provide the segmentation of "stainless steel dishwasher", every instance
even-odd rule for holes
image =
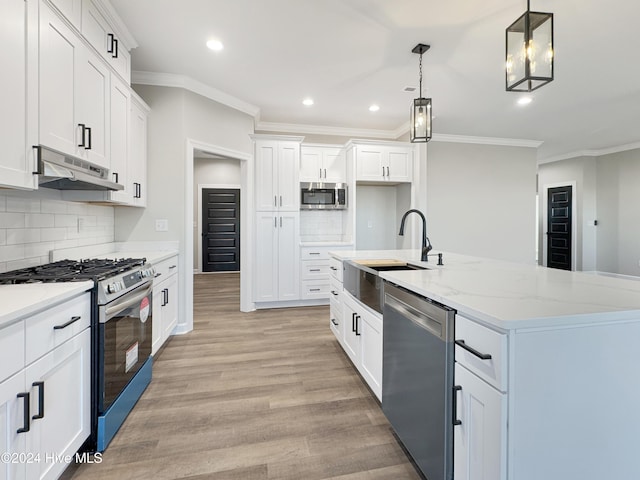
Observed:
[[[453,480],[453,440],[454,408],[453,403],[454,341],[454,310],[385,281],[384,285],[383,334],[383,372],[382,409],[397,435],[417,465],[428,480]]]

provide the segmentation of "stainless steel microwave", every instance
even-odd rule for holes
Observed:
[[[334,183],[318,182],[304,183],[299,184],[301,189],[300,204],[300,210],[323,209],[347,209],[347,185],[344,183]]]

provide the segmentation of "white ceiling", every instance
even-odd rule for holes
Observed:
[[[403,92],[404,86],[417,86],[419,56],[410,52],[418,42],[432,45],[423,58],[426,95],[434,99],[434,135],[455,135],[537,140],[542,141],[537,157],[542,161],[580,152],[609,149],[640,142],[640,51],[637,45],[637,23],[640,16],[640,2],[629,0],[531,0],[531,10],[553,12],[555,25],[555,80],[532,94],[533,102],[524,108],[515,102],[522,94],[505,91],[504,66],[505,28],[527,9],[523,0],[110,0],[140,46],[132,51],[133,70],[184,75],[258,108],[260,122],[377,130],[383,135],[402,134],[408,125],[409,105],[416,94]],[[223,52],[211,52],[204,44],[210,38],[219,38],[225,45]],[[314,98],[315,106],[305,108],[301,102],[306,95]],[[377,113],[367,111],[372,102],[381,106]]]

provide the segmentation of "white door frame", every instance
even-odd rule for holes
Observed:
[[[254,226],[249,220],[253,216],[250,208],[253,204],[254,179],[254,154],[234,150],[188,138],[186,142],[185,181],[186,179],[185,198],[184,227],[185,231],[185,260],[183,264],[189,267],[184,270],[192,273],[194,251],[193,242],[194,154],[197,149],[214,155],[240,160],[241,191],[244,195],[244,200],[241,204],[241,237],[240,241],[241,255],[240,282],[240,310],[244,312],[255,310],[255,305],[252,301],[251,294],[252,263],[250,253],[250,240],[254,234]],[[186,313],[188,331],[193,330],[193,274],[185,274],[184,305],[182,311]]]
[[[541,226],[542,240],[541,244],[542,248],[542,266],[547,266],[548,258],[548,237],[545,233],[548,225],[548,189],[567,186],[572,186],[572,227],[571,257],[572,271],[576,271],[577,247],[577,204],[576,200],[577,194],[576,180],[572,181],[558,182],[543,185],[542,192],[543,193],[541,201],[542,205],[542,211],[540,212],[542,216],[542,222]]]
[[[197,252],[193,253],[198,255],[198,261],[196,273],[202,273],[203,269],[202,254],[202,233],[203,229],[202,216],[202,197],[203,189],[236,189],[240,190],[242,199],[242,189],[241,185],[235,184],[198,184],[198,196],[196,217],[197,219]],[[215,159],[211,159],[212,162],[215,162]],[[241,200],[241,210],[243,203]],[[241,234],[242,236],[242,229]]]

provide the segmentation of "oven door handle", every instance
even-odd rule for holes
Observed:
[[[151,283],[143,292],[139,294],[134,297],[112,306],[107,307],[105,310],[106,321],[107,321],[121,312],[126,309],[140,301],[151,293],[153,289],[153,284]]]

